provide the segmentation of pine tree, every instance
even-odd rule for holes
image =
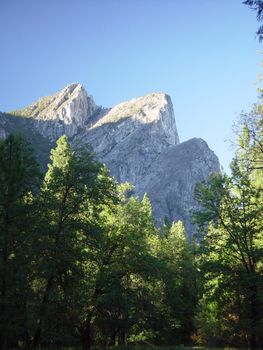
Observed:
[[[35,283],[37,295],[39,296],[39,306],[37,312],[37,325],[34,331],[32,346],[38,346],[44,333],[47,342],[62,344],[66,335],[73,334],[76,321],[74,317],[74,304],[78,296],[78,290],[81,286],[81,279],[84,273],[86,258],[86,247],[93,234],[93,222],[98,214],[100,205],[114,197],[114,184],[101,164],[94,160],[93,154],[84,149],[72,149],[64,135],[57,142],[57,147],[51,151],[51,161],[41,191],[39,202],[39,223],[38,232],[39,238],[36,251],[37,255],[37,277]],[[58,331],[54,332],[54,312],[56,312],[59,323],[57,327]]]

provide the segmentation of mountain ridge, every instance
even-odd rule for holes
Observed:
[[[205,181],[211,173],[219,171],[219,161],[214,153],[203,140],[196,138],[180,143],[172,102],[170,96],[162,92],[152,93],[126,101],[109,108],[98,106],[82,85],[78,83],[68,85],[58,93],[38,100],[27,108],[14,113],[23,116],[23,123],[36,135],[40,135],[49,146],[53,145],[55,140],[65,133],[72,144],[77,143],[85,146],[92,147],[98,159],[107,165],[111,174],[120,182],[128,181],[134,184],[134,194],[141,196],[147,191],[152,203],[154,216],[160,225],[165,216],[169,221],[182,219],[190,237],[194,233],[194,227],[191,223],[191,211],[198,207],[193,198],[193,189],[197,182]],[[0,135],[6,136],[8,131],[3,124],[4,118],[0,118]]]

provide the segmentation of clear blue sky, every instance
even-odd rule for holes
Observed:
[[[257,99],[256,87],[255,83],[257,74],[260,70],[261,55],[258,53],[262,48],[255,35],[257,28],[256,13],[243,4],[241,0],[62,0],[0,0],[0,110],[9,111],[25,106],[42,96],[49,95],[61,89],[70,82],[81,82],[94,98],[97,104],[108,107],[125,100],[155,91],[164,91],[172,97],[180,139],[184,141],[192,137],[203,137],[218,156],[225,169],[231,158],[232,152],[229,145],[223,141],[231,136],[231,127],[241,110],[248,110]]]

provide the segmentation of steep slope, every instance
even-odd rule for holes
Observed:
[[[36,143],[37,134],[39,137],[37,143],[44,145],[42,149],[47,149],[60,136],[65,133],[73,144],[91,145],[100,160],[108,166],[112,175],[122,182],[127,181],[133,183],[135,187],[134,192],[140,196],[147,192],[152,202],[154,215],[159,225],[166,216],[169,220],[182,219],[190,237],[193,233],[194,229],[190,218],[191,212],[197,205],[193,198],[193,191],[197,182],[205,181],[211,173],[219,171],[219,162],[216,156],[202,139],[193,139],[180,144],[174,115],[172,102],[169,96],[163,93],[152,93],[145,96],[121,103],[110,109],[105,109],[96,105],[92,97],[88,95],[82,85],[75,83],[69,85],[60,92],[52,96],[41,99],[24,110],[16,111],[15,114],[20,116],[21,121],[16,124],[26,135],[30,129],[34,138],[33,143]],[[0,118],[0,136],[4,137],[11,131],[6,126],[5,118]],[[11,124],[14,125],[14,118]]]

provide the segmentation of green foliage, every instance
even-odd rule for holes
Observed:
[[[34,282],[38,296],[37,325],[34,331],[33,340],[33,346],[38,345],[43,337],[51,343],[60,343],[63,332],[74,335],[70,322],[77,323],[78,319],[73,308],[79,297],[79,290],[81,286],[81,279],[85,272],[85,265],[87,257],[86,248],[93,234],[94,223],[102,205],[114,199],[114,183],[108,176],[102,165],[94,160],[92,154],[85,150],[73,150],[68,143],[66,137],[62,136],[57,142],[57,148],[51,151],[51,162],[43,183],[39,197],[39,218],[37,230],[40,235],[36,249],[36,278]],[[61,319],[58,324],[59,331],[54,331],[54,323],[49,322],[56,313],[60,315]]]
[[[32,253],[31,249],[32,229],[34,218],[34,203],[33,196],[37,189],[40,175],[38,166],[29,145],[22,138],[10,136],[5,140],[0,142],[0,253],[0,348],[6,346],[10,346],[17,337],[22,338],[26,338],[25,323],[27,322],[25,312],[27,299],[30,294],[30,290],[28,280],[31,273],[30,260]]]
[[[199,228],[198,244],[188,242],[182,222],[169,223],[166,219],[160,230],[155,226],[152,216],[151,203],[146,195],[141,199],[131,196],[132,186],[128,184],[117,185],[109,175],[105,166],[95,160],[94,155],[87,149],[72,147],[64,135],[58,140],[56,148],[51,151],[50,162],[46,176],[42,179],[30,146],[18,136],[11,136],[0,143],[0,291],[1,295],[0,348],[46,346],[50,345],[62,348],[67,346],[78,347],[88,350],[92,345],[105,347],[144,344],[162,345],[189,344],[207,344],[211,346],[236,345],[244,346],[249,338],[251,348],[260,344],[262,331],[263,289],[263,260],[262,217],[263,203],[261,154],[262,134],[260,114],[261,109],[258,105],[255,118],[247,117],[239,135],[239,146],[231,166],[232,175],[214,174],[207,184],[199,184],[194,195],[203,207],[194,217]]]
[[[232,166],[233,177],[218,175],[213,176],[209,185],[201,184],[195,192],[204,209],[195,217],[201,229],[209,231],[201,241],[200,252],[196,256],[196,246],[187,241],[182,222],[170,223],[166,220],[161,230],[155,226],[152,216],[151,203],[146,195],[141,199],[131,196],[132,187],[128,184],[117,185],[109,176],[106,168],[94,159],[94,155],[86,149],[72,148],[64,135],[58,140],[56,148],[51,151],[50,162],[45,178],[40,181],[39,168],[27,143],[21,138],[12,136],[0,143],[0,190],[1,260],[0,267],[1,297],[0,348],[21,346],[25,348],[50,345],[58,347],[74,346],[89,350],[91,346],[117,346],[129,344],[148,344],[163,345],[190,344],[194,341],[214,345],[222,345],[222,337],[229,339],[229,344],[244,344],[244,335],[249,333],[250,308],[242,305],[242,301],[251,306],[254,296],[250,292],[257,290],[258,296],[262,287],[257,278],[262,275],[262,257],[261,220],[254,220],[260,216],[262,195],[257,168],[244,166],[245,160],[240,162],[242,151]],[[261,307],[261,298],[256,298],[257,305]],[[197,307],[198,290],[201,296]],[[249,267],[252,260],[254,270]],[[196,263],[200,271],[197,276]]]
[[[100,221],[102,223],[101,230],[102,235],[97,237],[95,244],[96,250],[92,247],[93,257],[93,292],[90,296],[89,302],[84,317],[83,332],[85,335],[86,349],[90,346],[89,334],[92,330],[104,330],[104,334],[99,335],[105,345],[113,345],[116,343],[125,344],[129,331],[138,321],[140,314],[144,310],[137,310],[138,303],[143,304],[144,280],[149,280],[155,277],[156,271],[156,258],[151,255],[149,240],[152,235],[156,236],[156,231],[153,225],[150,202],[146,196],[141,201],[137,198],[132,197],[128,199],[124,194],[120,194],[120,203],[111,208],[107,207],[101,214]]]
[[[163,269],[162,280],[163,284],[161,313],[162,323],[160,319],[159,336],[161,343],[175,344],[187,344],[191,343],[191,338],[194,328],[194,315],[196,300],[196,288],[194,260],[192,248],[190,244],[187,240],[185,231],[182,222],[174,222],[170,228],[164,227],[162,231],[163,235],[160,239],[158,250],[158,254],[163,264]]]
[[[109,176],[106,168],[94,159],[94,155],[86,149],[72,148],[64,135],[58,140],[56,148],[51,151],[50,162],[45,178],[40,181],[39,168],[27,143],[19,137],[12,136],[0,142],[0,250],[1,256],[0,269],[1,295],[0,348],[21,346],[25,348],[50,345],[58,347],[82,345],[83,349],[89,349],[91,345],[111,346],[145,342],[170,344],[188,343],[193,329],[193,316],[195,301],[193,256],[191,247],[187,241],[182,223],[175,223],[160,232],[154,225],[150,201],[146,195],[141,199],[130,196],[132,187],[128,184],[117,185]]]
[[[255,105],[252,110],[249,114],[242,114],[241,119],[241,125],[240,129],[238,133],[238,154],[240,159],[242,159],[242,165],[248,170],[258,170],[258,174],[263,168],[263,120],[262,116],[263,112],[262,97],[262,90],[259,90],[260,94],[260,103]]]
[[[262,297],[263,283],[263,272],[262,268],[263,258],[263,221],[262,217],[263,207],[263,184],[262,151],[261,147],[263,143],[262,124],[262,116],[259,105],[257,115],[253,112],[249,118],[243,116],[237,152],[231,166],[232,174],[229,176],[220,174],[212,176],[208,184],[200,184],[196,190],[196,197],[202,206],[202,210],[194,215],[195,221],[198,225],[203,236],[199,258],[203,287],[203,292],[199,307],[198,321],[199,335],[202,340],[213,346],[226,344],[231,345],[241,345],[246,343],[248,338],[250,347],[254,348],[262,343],[262,317],[263,301]],[[209,331],[212,327],[214,332]]]

